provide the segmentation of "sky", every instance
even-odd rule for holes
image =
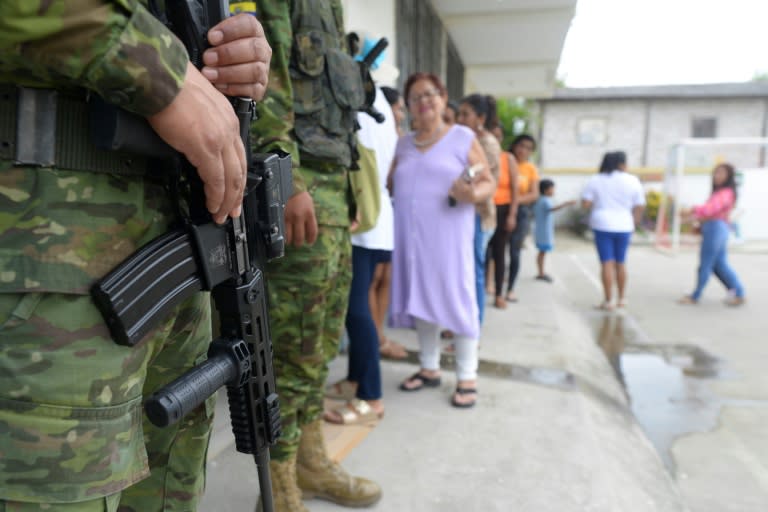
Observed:
[[[585,87],[740,82],[749,81],[758,73],[768,73],[768,0],[578,0],[575,16],[565,42],[557,75],[569,87]]]

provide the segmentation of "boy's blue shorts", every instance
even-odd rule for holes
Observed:
[[[627,250],[631,239],[632,232],[610,232],[593,230],[595,243],[601,263],[612,261],[622,264],[625,262]]]
[[[551,244],[542,244],[536,243],[536,246],[539,252],[547,253],[552,251],[553,249],[553,245]]]

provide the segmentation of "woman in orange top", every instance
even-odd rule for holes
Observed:
[[[495,231],[490,241],[489,246],[490,255],[494,263],[495,300],[493,305],[500,309],[506,308],[506,302],[503,295],[503,283],[506,266],[505,261],[505,251],[511,232],[515,229],[517,221],[518,173],[518,168],[515,156],[505,151],[500,154],[499,161],[498,183],[496,192],[493,199],[496,206],[496,214],[497,222]]]
[[[520,253],[523,242],[530,228],[531,216],[531,207],[537,200],[539,196],[539,177],[537,167],[529,160],[536,147],[535,139],[531,135],[523,134],[515,138],[510,147],[510,151],[517,159],[518,173],[517,181],[518,187],[516,225],[509,238],[510,256],[506,302],[517,302],[517,298],[514,293],[514,287],[520,265]]]

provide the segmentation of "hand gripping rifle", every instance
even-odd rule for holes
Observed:
[[[133,347],[183,301],[199,291],[210,291],[219,316],[219,331],[209,347],[207,360],[151,395],[143,404],[149,420],[159,428],[174,424],[223,386],[227,387],[230,415],[237,451],[253,455],[257,465],[262,504],[265,512],[273,511],[269,467],[269,448],[280,435],[279,407],[272,364],[272,352],[263,266],[266,261],[283,255],[284,247],[284,205],[291,192],[291,163],[289,155],[267,154],[250,155],[249,125],[253,115],[253,101],[245,98],[230,98],[240,122],[248,163],[247,181],[241,217],[216,225],[206,210],[202,183],[193,167],[181,156],[162,144],[146,123],[125,112],[96,105],[99,128],[95,129],[95,144],[105,148],[143,148],[156,158],[173,157],[178,174],[177,188],[187,200],[183,225],[149,242],[92,287],[91,294],[117,343]],[[202,65],[202,53],[207,46],[207,30],[228,14],[226,2],[198,0],[166,0],[165,21],[185,44],[193,64]]]

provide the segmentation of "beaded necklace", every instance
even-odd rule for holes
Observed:
[[[440,137],[444,127],[444,123],[440,122],[440,123],[437,127],[435,135],[429,139],[425,141],[417,141],[415,133],[412,139],[413,144],[418,148],[422,148],[430,145],[436,142]]]

